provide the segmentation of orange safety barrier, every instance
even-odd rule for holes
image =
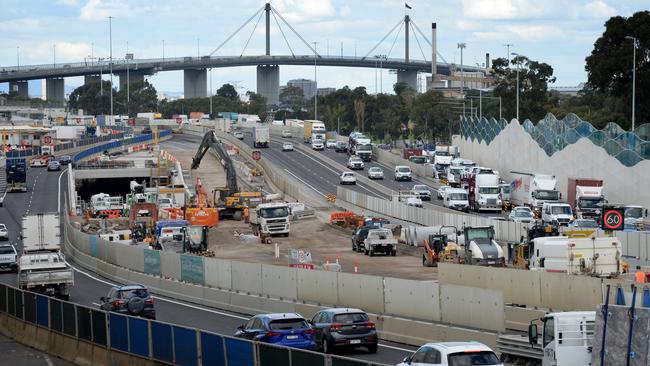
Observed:
[[[212,208],[204,207],[202,208],[186,208],[186,218],[191,225],[205,226],[209,227],[213,227],[217,226],[219,217],[217,208]]]
[[[107,218],[111,219],[114,218],[118,218],[122,217],[122,211],[120,210],[100,210],[97,215],[97,217]]]
[[[166,211],[170,220],[180,220],[184,219],[183,209],[179,208],[165,208],[164,211]]]
[[[355,215],[354,213],[349,211],[344,211],[346,212],[335,212],[330,215],[330,224],[343,223],[354,216]]]

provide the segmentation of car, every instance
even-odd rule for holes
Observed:
[[[449,186],[444,185],[446,186],[440,186],[437,190],[437,199],[441,200],[444,199],[445,193],[446,190],[452,188]]]
[[[0,240],[6,241],[9,240],[9,235],[8,230],[5,224],[0,224]]]
[[[238,327],[235,333],[235,337],[248,339],[254,341],[269,343],[289,347],[312,350],[318,349],[314,338],[315,332],[305,318],[296,313],[273,313],[271,314],[260,314],[253,317],[245,324]]]
[[[152,129],[148,126],[144,127],[141,131],[141,134],[150,134],[152,133]]]
[[[351,156],[348,161],[346,166],[350,169],[355,170],[363,170],[364,168],[364,164],[362,160],[359,157],[355,156]]]
[[[54,160],[50,160],[52,161],[49,161],[47,167],[47,171],[60,171],[61,169],[61,165],[58,161]]]
[[[428,343],[422,346],[410,356],[406,357],[398,366],[424,366],[463,365],[472,366],[477,365],[504,366],[494,352],[484,344],[477,342],[443,342],[441,343]]]
[[[146,287],[136,284],[127,285],[115,286],[111,288],[106,296],[100,298],[101,303],[99,307],[103,310],[111,312],[115,312],[127,315],[139,316],[150,319],[156,319],[156,314],[153,300]]]
[[[58,162],[62,165],[69,165],[72,161],[71,156],[67,155],[63,155],[58,158]]]
[[[592,219],[577,219],[572,222],[568,225],[572,229],[598,229],[600,226],[598,222],[596,220]]]
[[[318,139],[313,139],[312,142],[312,149],[315,150],[324,150],[324,144],[322,140]]]
[[[335,148],[335,152],[339,153],[340,152],[347,153],[348,149],[348,144],[342,141],[337,141]]]
[[[325,144],[326,148],[335,148],[337,144],[337,140],[333,139],[328,139]]]
[[[288,142],[284,142],[282,145],[282,151],[294,151],[294,147],[292,143]]]
[[[16,250],[14,246],[9,244],[0,244],[0,270],[9,270],[12,272],[18,272],[18,256]]]
[[[371,179],[384,179],[384,173],[382,169],[378,167],[370,167],[368,170],[368,178]]]
[[[394,172],[394,180],[397,181],[411,181],[412,179],[412,172],[410,168],[411,167],[400,165],[399,165],[395,167]]]
[[[529,207],[522,206],[518,206],[513,208],[508,217],[508,220],[521,223],[535,223],[535,217],[532,211]]]
[[[369,230],[377,228],[377,225],[368,225],[360,228],[356,230],[351,239],[352,243],[352,250],[356,252],[363,252],[365,248],[364,246],[364,242],[368,234]]]
[[[292,132],[288,130],[282,130],[281,135],[282,138],[292,138]]]
[[[175,207],[172,200],[169,198],[162,197],[164,198],[158,198],[158,208],[160,209],[173,208]]]
[[[244,135],[243,132],[239,131],[235,131],[233,134],[234,137],[240,140],[243,140],[244,139]]]
[[[407,206],[416,207],[422,208],[423,206],[422,199],[418,198],[420,197],[411,196],[413,197],[408,197],[406,200],[406,204]]]
[[[354,172],[349,171],[345,171],[341,173],[340,178],[340,184],[343,185],[347,184],[351,184],[355,185],[356,183],[356,176]]]
[[[426,200],[430,201],[431,199],[431,192],[428,186],[427,185],[419,184],[415,184],[411,190],[411,194],[412,194],[418,197],[422,200]]]
[[[332,308],[322,310],[316,313],[310,322],[315,332],[315,338],[318,349],[327,354],[331,353],[337,349],[363,347],[367,348],[369,353],[376,353],[378,346],[378,338],[375,325],[363,310],[352,308]]]

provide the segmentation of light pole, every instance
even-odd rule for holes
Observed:
[[[508,44],[510,43],[503,45],[507,48],[506,59],[507,63],[508,61],[508,66],[509,64],[510,48],[510,47],[515,45],[511,44]]]
[[[110,51],[109,58],[110,85],[110,121],[114,124],[114,119],[113,97],[113,73],[112,66],[113,68],[112,55],[112,16],[109,16],[109,47]]]
[[[633,69],[632,67],[633,75],[632,98],[632,132],[636,131],[635,130],[635,89],[636,67],[636,54],[637,42],[637,38],[630,36],[626,36],[625,39],[631,39],[633,42]]]
[[[463,62],[463,51],[466,47],[466,44],[464,43],[458,43],[457,46],[457,48],[459,48],[461,52],[461,59],[460,63],[461,71],[461,96],[463,95],[464,87],[464,81]]]
[[[519,64],[517,64],[516,89],[517,87],[516,94],[516,118],[519,123],[519,94],[520,90],[519,85],[519,74],[520,68]],[[511,55],[516,56],[521,56],[517,53],[512,52]]]
[[[317,78],[317,54],[316,49],[318,43],[320,43],[315,41],[313,42],[312,42],[314,46],[314,69],[315,85],[314,106],[315,110],[314,111],[314,119],[318,121],[317,109],[318,105],[317,100],[318,95]]]
[[[213,110],[212,101],[213,97],[212,82],[212,76],[211,69],[212,71],[211,67],[209,70],[210,84],[210,98],[209,103],[210,115],[210,119],[213,119]]]
[[[129,67],[129,57],[128,52],[129,54],[128,40],[127,43],[126,62],[127,74],[126,72],[127,78],[127,116],[128,114],[128,106],[130,102],[130,86]]]

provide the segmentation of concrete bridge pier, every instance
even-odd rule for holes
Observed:
[[[15,81],[9,83],[9,92],[12,93],[12,92],[17,93],[17,95],[24,98],[28,98],[29,97],[28,90],[28,82],[26,81]]]
[[[406,83],[409,87],[416,91],[418,90],[417,79],[417,71],[413,70],[398,70],[397,73],[397,81],[398,83],[402,82]]]
[[[280,87],[279,78],[279,65],[261,65],[257,67],[257,93],[265,97],[268,105],[279,105],[279,91]]]
[[[46,86],[46,100],[51,101],[58,101],[63,102],[65,99],[64,78],[50,78],[45,80]]]
[[[144,81],[145,77],[145,72],[136,70],[129,70],[127,78],[127,72],[125,71],[116,72],[115,74],[119,77],[119,86],[120,90],[126,88],[127,82],[131,83]]]
[[[188,69],[184,71],[184,99],[193,98],[204,98],[208,96],[207,91],[207,69]]]

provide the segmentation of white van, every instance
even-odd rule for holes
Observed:
[[[400,181],[402,180],[407,181],[411,181],[412,179],[412,172],[410,168],[411,167],[400,165],[399,165],[395,167],[394,172],[394,180],[396,181]]]
[[[449,188],[445,191],[444,195],[443,206],[448,208],[462,211],[469,212],[469,206],[468,193],[464,189],[458,188]]]
[[[563,203],[545,202],[542,207],[542,219],[543,223],[554,224],[561,226],[567,226],[574,218],[571,206],[567,203]]]

